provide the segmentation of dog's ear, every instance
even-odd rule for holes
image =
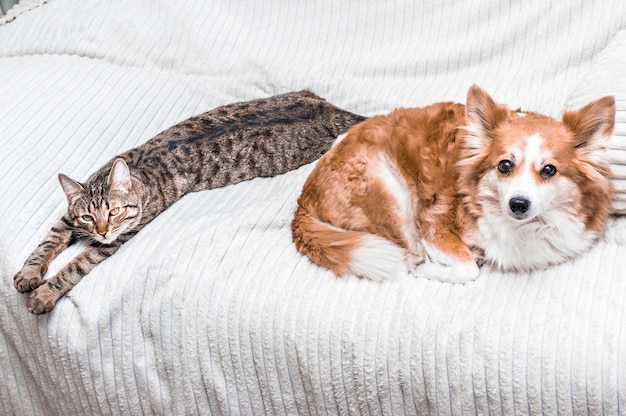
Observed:
[[[613,131],[615,120],[615,99],[611,96],[607,96],[592,102],[577,110],[565,112],[562,117],[563,124],[574,134],[574,147],[586,153],[590,153],[598,149],[604,148]]]
[[[495,130],[497,126],[509,117],[510,112],[506,106],[496,104],[486,91],[474,84],[468,91],[466,105],[466,121],[468,130],[472,135],[482,139],[492,139]]]

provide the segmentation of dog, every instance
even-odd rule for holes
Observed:
[[[511,109],[495,102],[483,89],[474,85],[468,91],[466,104],[443,102],[420,108],[399,108],[387,115],[372,117],[354,126],[319,160],[304,184],[291,225],[293,240],[297,249],[314,263],[340,275],[350,274],[381,281],[412,274],[446,282],[462,283],[476,279],[484,262],[502,271],[529,271],[541,269],[567,261],[588,249],[602,235],[608,217],[612,192],[609,167],[604,158],[604,148],[613,131],[615,119],[615,99],[609,96],[596,100],[577,110],[564,112],[560,121],[542,114]]]

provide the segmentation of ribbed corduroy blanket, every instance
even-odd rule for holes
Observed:
[[[59,171],[82,180],[113,156],[143,142],[176,122],[223,104],[308,88],[339,106],[367,116],[444,100],[462,101],[470,84],[480,84],[499,102],[553,115],[608,93],[617,97],[618,122],[610,148],[616,187],[614,212],[626,212],[626,2],[559,2],[336,0],[203,1],[24,0],[0,28],[0,414],[34,415],[157,414],[171,415],[210,414],[608,414],[626,413],[626,219],[612,218],[604,238],[588,253],[564,265],[528,274],[503,274],[485,268],[475,282],[457,286],[414,277],[382,284],[349,277],[339,279],[300,256],[291,242],[289,225],[296,201],[311,165],[275,178],[257,179],[227,188],[189,195],[169,209],[85,278],[47,315],[33,316],[26,309],[27,296],[14,291],[12,277],[67,206],[56,176]],[[55,262],[52,272],[78,251],[71,248]]]

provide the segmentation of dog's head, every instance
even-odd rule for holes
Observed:
[[[605,97],[593,102],[578,110],[565,113],[560,121],[544,115],[510,110],[505,106],[496,104],[488,94],[477,86],[473,86],[468,92],[466,108],[466,129],[459,166],[459,188],[471,210],[481,216],[489,215],[520,224],[535,221],[549,222],[554,213],[580,216],[585,228],[598,230],[602,228],[608,215],[612,188],[609,178],[610,170],[605,160],[605,146],[612,132],[615,118],[615,102],[613,97]]]

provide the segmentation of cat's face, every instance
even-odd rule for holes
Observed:
[[[139,222],[141,215],[141,201],[138,193],[134,188],[127,165],[122,159],[116,159],[107,178],[96,178],[84,185],[62,174],[58,176],[69,203],[68,212],[76,228],[83,231],[85,235],[102,244],[111,244],[120,234],[132,229]]]

